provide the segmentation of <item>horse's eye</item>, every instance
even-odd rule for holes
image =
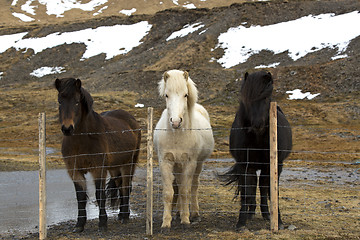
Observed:
[[[184,94],[186,95],[183,97],[187,98],[188,96],[188,94]]]
[[[166,93],[165,97],[168,98],[168,95]]]

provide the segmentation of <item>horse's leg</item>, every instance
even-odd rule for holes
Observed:
[[[197,164],[193,178],[191,188],[191,203],[190,207],[191,221],[193,222],[197,222],[201,220],[199,212],[198,193],[198,188],[200,183],[199,178],[200,174],[202,170],[203,161],[199,160],[197,163]]]
[[[284,229],[284,225],[282,221],[280,212],[279,201],[278,202],[278,225],[279,229]],[[278,169],[278,190],[277,195],[278,193],[278,200],[279,198],[279,191],[280,193],[279,189],[280,175],[282,171],[282,166],[279,166]],[[270,194],[269,195],[270,197]]]
[[[75,187],[76,195],[78,206],[78,215],[77,222],[73,231],[76,232],[82,232],[86,223],[87,216],[86,211],[87,196],[86,191],[86,180],[84,176],[84,174],[72,169],[73,170],[68,170],[68,172],[73,181],[74,187]]]
[[[239,218],[237,223],[236,228],[240,229],[245,227],[246,225],[246,221],[249,217],[249,212],[250,206],[256,205],[256,184],[256,171],[252,169],[248,169],[246,168],[241,174],[239,183],[238,183],[241,190],[241,206],[239,214]]]
[[[196,167],[197,161],[196,163],[196,159],[188,159],[188,157],[183,155],[187,155],[188,154],[183,154],[182,159],[187,161],[183,166],[183,170],[182,174],[180,178],[181,183],[179,187],[180,207],[180,214],[181,224],[185,224],[186,225],[190,224],[190,220],[189,219],[190,215],[189,208],[191,190],[191,186]]]
[[[253,172],[249,173],[251,174],[249,181],[251,182],[247,183],[252,190],[249,197],[250,199],[248,213],[248,220],[250,220],[254,217],[256,210],[257,205],[256,204],[256,191],[258,182],[258,178],[257,176],[256,169],[254,173]]]
[[[130,208],[129,204],[131,191],[131,184],[134,171],[131,169],[134,167],[132,163],[121,168],[121,177],[120,194],[120,211],[118,217],[118,218],[121,222],[122,223],[127,223],[129,220],[130,212]]]
[[[121,180],[121,175],[120,171],[118,172],[110,171],[111,178],[109,182],[107,184],[107,191],[109,192],[106,194],[110,196],[111,203],[111,207],[119,206],[118,203],[119,200],[121,195],[120,187],[122,183]]]
[[[107,171],[102,168],[94,170],[92,173],[94,179],[96,191],[96,198],[99,209],[99,231],[106,231],[107,229],[107,214],[105,209],[106,199],[105,189],[106,179],[106,172]]]
[[[172,209],[175,213],[175,215],[174,219],[179,219],[180,215],[178,207],[179,207],[179,192],[178,183],[176,181],[176,176],[175,179],[173,183],[174,194],[173,197],[172,205]],[[174,173],[177,174],[179,173]]]
[[[166,229],[164,228],[170,229],[171,225],[172,215],[171,217],[172,204],[174,192],[173,186],[174,178],[173,169],[174,171],[174,159],[173,155],[169,153],[162,159],[162,162],[160,159],[160,167],[162,179],[163,187],[163,205],[164,203],[163,221],[161,227],[162,229]]]
[[[264,220],[270,220],[270,215],[268,207],[268,198],[270,195],[270,184],[269,179],[270,181],[269,173],[268,171],[264,171],[264,169],[262,169],[260,175],[259,180],[259,184],[261,200],[260,206],[262,215]]]
[[[262,215],[265,220],[270,220],[270,215],[268,207],[268,198],[270,201],[270,181],[269,170],[261,172],[259,181],[261,198],[261,211]],[[278,206],[278,223],[279,229],[284,229],[284,226],[281,217],[279,205]],[[278,182],[279,184],[279,180],[280,176],[278,176]],[[281,172],[281,168],[279,172],[280,174]],[[278,190],[278,194],[279,196],[279,192]]]

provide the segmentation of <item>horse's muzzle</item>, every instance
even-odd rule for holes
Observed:
[[[61,129],[64,135],[67,136],[71,136],[73,134],[74,130],[74,129],[73,125],[68,126],[70,127],[65,127],[63,124]]]
[[[181,127],[182,119],[183,118],[178,118],[180,119],[175,121],[171,118],[170,117],[170,121],[172,128],[177,129],[179,129]]]

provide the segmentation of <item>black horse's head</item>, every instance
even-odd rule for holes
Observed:
[[[245,73],[245,76],[241,86],[241,103],[244,108],[245,113],[247,120],[250,124],[250,128],[249,131],[263,132],[267,124],[268,126],[269,111],[273,86],[273,79],[271,73],[263,71],[259,71],[251,74]]]
[[[89,93],[81,87],[81,83],[80,79],[68,78],[62,79],[55,79],[55,86],[58,91],[59,113],[59,120],[61,124],[61,130],[65,136],[71,136],[75,130],[84,115],[85,116],[92,108],[93,100]]]

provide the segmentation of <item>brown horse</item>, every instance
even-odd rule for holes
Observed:
[[[85,89],[81,87],[81,80],[72,78],[66,78],[62,79],[56,79],[55,86],[58,91],[59,113],[59,118],[63,134],[62,151],[63,158],[67,168],[69,176],[73,181],[75,187],[78,206],[78,217],[74,232],[83,232],[86,221],[86,205],[87,199],[85,174],[89,172],[92,174],[95,184],[96,192],[96,197],[99,208],[99,230],[103,231],[107,230],[107,216],[105,208],[106,197],[105,188],[107,173],[110,173],[110,186],[116,186],[116,191],[120,196],[120,211],[118,217],[121,222],[127,222],[130,214],[129,205],[129,200],[131,189],[132,176],[134,175],[135,167],[138,160],[141,135],[140,127],[134,117],[127,112],[122,110],[118,110],[110,111],[99,114],[94,111],[92,107],[93,101],[92,97]]]

